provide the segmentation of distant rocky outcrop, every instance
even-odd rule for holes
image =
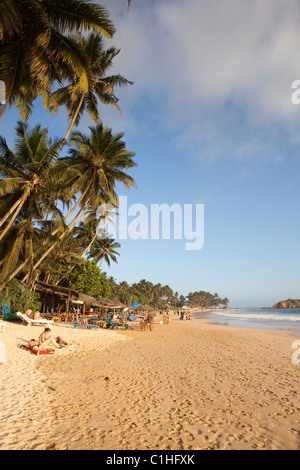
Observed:
[[[298,299],[289,299],[287,300],[278,302],[278,303],[271,307],[271,309],[283,309],[296,308],[300,308],[300,300]]]

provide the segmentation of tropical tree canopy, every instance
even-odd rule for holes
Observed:
[[[0,138],[0,248],[2,272],[6,283],[14,276],[21,276],[24,272],[23,282],[32,282],[45,268],[45,261],[52,252],[51,261],[48,265],[53,279],[61,280],[71,270],[68,266],[71,258],[67,253],[67,246],[64,241],[69,238],[70,253],[73,248],[72,260],[78,265],[77,258],[86,255],[101,265],[104,260],[109,266],[111,261],[117,262],[119,244],[112,239],[101,241],[97,236],[97,228],[95,216],[97,205],[110,201],[117,205],[116,183],[122,183],[128,188],[134,185],[134,179],[125,171],[137,165],[133,159],[134,153],[127,150],[121,134],[113,134],[111,130],[101,124],[91,129],[91,135],[86,136],[78,132],[71,136],[74,147],[69,150],[70,157],[58,157],[57,149],[62,144],[60,139],[49,140],[48,132],[39,125],[32,129],[26,124],[19,123],[16,130],[17,134],[15,148],[11,151],[4,138]],[[51,266],[60,257],[65,260],[64,276],[59,276]],[[63,215],[58,205],[60,201],[72,207],[67,215]],[[88,235],[79,237],[79,230],[87,229]],[[82,217],[86,217],[86,224],[76,226]],[[78,248],[74,250],[72,241],[76,235]],[[68,220],[74,211],[72,221]]]
[[[118,105],[118,99],[114,91],[116,87],[124,87],[129,84],[134,83],[129,81],[120,74],[107,76],[108,70],[112,67],[114,58],[120,53],[120,50],[113,47],[104,50],[103,39],[99,33],[90,33],[87,37],[78,35],[78,42],[81,49],[85,54],[89,71],[89,83],[87,89],[83,88],[78,73],[74,70],[70,69],[66,70],[66,85],[60,87],[49,95],[48,106],[52,113],[55,113],[59,107],[63,105],[67,107],[70,124],[64,139],[67,140],[74,125],[77,126],[84,111],[87,111],[90,119],[97,123],[100,119],[99,108],[99,104],[109,105],[115,108],[120,112]]]
[[[109,297],[111,292],[110,291],[109,283],[105,276],[102,275],[99,268],[94,261],[87,260],[81,265],[76,267],[69,276],[69,285],[79,292],[91,296],[95,298],[100,298]]]
[[[9,104],[14,104],[21,109],[24,120],[30,113],[32,101],[40,94],[44,94],[50,91],[54,83],[62,83],[72,70],[72,75],[77,74],[78,81],[82,89],[87,91],[89,87],[90,71],[88,65],[88,61],[81,44],[74,35],[81,31],[93,30],[109,38],[115,33],[115,28],[106,9],[100,5],[82,0],[1,0],[0,5],[0,79],[6,84],[6,99]]]

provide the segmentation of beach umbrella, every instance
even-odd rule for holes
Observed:
[[[142,305],[136,302],[135,302],[131,304],[130,307],[135,309],[136,308],[140,307]]]

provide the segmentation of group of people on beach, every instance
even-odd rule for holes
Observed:
[[[177,315],[179,316],[180,314],[180,320],[191,320],[191,317],[190,312],[186,312],[182,311],[181,312],[177,311]]]
[[[26,315],[30,318],[32,317],[35,321],[36,320],[43,318],[41,317],[41,313],[37,310],[33,313],[32,309],[30,308],[26,311]]]
[[[42,351],[46,351],[54,353],[55,349],[53,347],[58,349],[63,347],[67,345],[67,342],[60,337],[55,337],[51,334],[51,330],[47,327],[41,335],[40,335],[38,340],[32,339],[27,343],[27,349],[31,350],[33,353],[38,355]]]

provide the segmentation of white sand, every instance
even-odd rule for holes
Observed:
[[[68,356],[86,349],[92,353],[107,348],[116,342],[127,338],[114,331],[104,330],[79,329],[69,325],[53,326],[53,335],[60,336],[70,344],[66,347],[55,351],[54,356],[35,356],[19,348],[20,344],[25,344],[32,338],[38,339],[44,328],[37,326],[26,326],[7,322],[4,333],[0,333],[0,341],[4,342],[6,353],[6,361],[4,365],[0,364],[0,449],[20,449],[45,448],[43,443],[47,435],[47,429],[53,420],[51,412],[51,390],[48,386],[48,382],[37,369],[38,364],[42,362],[48,369],[50,375],[52,367],[51,362],[56,361],[61,357]]]
[[[57,351],[54,356],[36,357],[18,348],[19,341],[38,336],[42,328],[8,324],[7,331],[0,336],[7,344],[7,363],[1,367],[0,449],[152,449],[196,450],[201,449],[299,449],[300,424],[299,367],[292,363],[292,344],[295,338],[285,332],[231,328],[195,320],[182,322],[174,318],[170,325],[154,325],[154,331],[107,331],[77,330],[64,326],[54,327],[54,332],[72,343],[68,348]]]

